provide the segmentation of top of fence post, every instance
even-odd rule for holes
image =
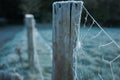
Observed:
[[[25,22],[28,28],[29,27],[35,27],[35,20],[33,15],[31,14],[26,14],[25,17]]]

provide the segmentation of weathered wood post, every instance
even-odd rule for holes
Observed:
[[[73,51],[76,46],[76,41],[78,37],[77,35],[78,33],[78,27],[80,27],[80,21],[82,9],[83,2],[81,1],[59,1],[61,2],[57,2],[53,3],[53,67],[52,80],[74,80],[74,75],[73,71],[74,67],[73,65],[74,61],[73,56]]]
[[[34,35],[35,21],[34,16],[30,14],[26,14],[25,17],[25,21],[27,28],[27,34],[28,48],[28,54],[29,62],[29,66],[32,70],[34,67],[34,61],[35,49],[34,38],[35,40]]]

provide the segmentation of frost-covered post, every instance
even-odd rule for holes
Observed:
[[[58,2],[55,2],[53,5],[53,67],[52,80],[74,80],[74,71],[73,73],[74,68],[73,63],[74,63],[73,54],[74,49],[76,46],[76,41],[78,37],[77,35],[78,33],[78,27],[80,27],[80,21],[82,9],[83,2],[81,1],[62,1]]]
[[[32,70],[34,67],[34,61],[35,49],[34,38],[35,40],[34,35],[35,21],[34,16],[31,14],[26,14],[25,17],[25,21],[27,28],[27,35],[28,49],[28,54],[29,62],[29,66]]]

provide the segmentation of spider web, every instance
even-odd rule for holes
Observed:
[[[112,38],[107,31],[106,33],[107,28],[106,30],[101,27],[100,25],[93,17],[88,11],[85,7],[86,6],[83,6],[82,19],[80,23],[84,23],[80,25],[84,27],[79,27],[81,26],[77,25],[79,28],[79,32],[77,42],[76,49],[75,47],[73,56],[74,60],[74,66],[73,64],[74,70],[73,68],[74,76],[74,80],[119,80],[120,78],[119,76],[120,72],[119,68],[120,66],[120,62],[119,64],[120,58],[120,47],[118,43],[119,42],[118,38],[119,40],[117,33],[114,33],[112,28],[107,30],[111,30],[111,34],[114,34]],[[114,37],[118,42],[113,39]]]

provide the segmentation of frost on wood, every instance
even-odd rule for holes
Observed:
[[[26,14],[25,16],[25,20],[27,29],[27,33],[28,47],[28,51],[29,61],[29,65],[31,69],[34,69],[34,61],[35,49],[35,45],[34,40],[35,42],[34,38],[35,40],[34,35],[35,21],[33,15],[29,14]]]
[[[25,17],[25,23],[27,27],[35,27],[35,20],[33,15],[31,14],[26,14]]]
[[[33,15],[31,14],[27,14],[25,15],[25,19],[27,30],[27,35],[28,49],[28,55],[29,65],[30,69],[36,72],[40,73],[40,79],[43,80],[44,80],[41,70],[38,56],[38,53],[36,53],[36,39],[35,41],[36,37],[35,39],[36,34],[35,30],[36,32],[35,25],[35,20]]]
[[[74,61],[75,57],[73,56],[74,52],[73,51],[76,46],[76,44],[77,40],[76,42],[78,35],[76,34],[79,34],[78,29],[80,27],[76,26],[76,24],[80,25],[79,23],[82,10],[82,6],[83,2],[79,1],[62,1],[58,2],[55,2],[53,5],[53,77],[52,75],[53,80],[73,80],[73,79],[75,80],[76,73],[74,69],[75,69],[74,63],[75,63]],[[76,14],[80,14],[78,15],[76,17]]]

